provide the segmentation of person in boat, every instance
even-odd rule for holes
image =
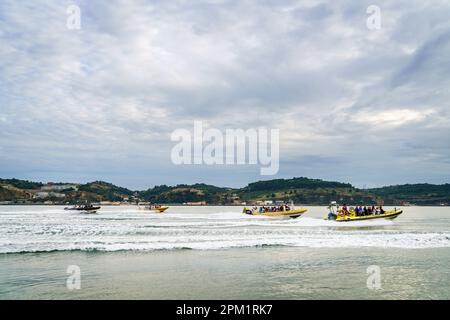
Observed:
[[[376,211],[375,206],[372,206],[371,211],[371,215],[375,215],[376,213]]]
[[[368,210],[366,206],[364,206],[363,211],[363,216],[367,216],[368,214]]]
[[[348,211],[347,205],[345,204],[344,204],[341,211],[341,214],[345,216],[346,214],[347,216],[349,212]]]
[[[381,205],[379,208],[380,214],[384,214],[385,212],[385,211],[382,207]]]

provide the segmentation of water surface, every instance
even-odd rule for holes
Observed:
[[[1,206],[0,211],[0,299],[115,299],[119,298],[148,299],[357,299],[448,299],[450,283],[450,210],[446,207],[407,207],[404,214],[395,220],[361,221],[341,223],[322,220],[327,210],[322,207],[309,207],[309,212],[303,217],[294,221],[242,215],[239,207],[172,207],[167,214],[151,214],[132,207],[104,207],[97,216],[64,211],[62,207],[28,206]],[[66,286],[68,265],[77,265],[81,268],[82,290],[68,290]],[[378,265],[381,271],[381,290],[367,289],[367,268],[371,265]]]

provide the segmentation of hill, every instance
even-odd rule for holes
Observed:
[[[134,192],[125,188],[119,187],[109,183],[101,181],[97,181],[85,184],[57,183],[47,183],[33,182],[15,179],[0,179],[0,201],[11,203],[41,203],[50,202],[59,204],[110,201],[123,201],[133,197]]]
[[[450,184],[437,185],[429,184],[407,184],[403,185],[398,185],[379,188],[369,189],[367,191],[376,195],[384,199],[386,204],[397,205],[407,203],[418,205],[439,205],[443,204],[446,205],[450,204]]]
[[[376,204],[378,200],[374,195],[357,189],[348,183],[335,182],[331,181],[325,181],[318,179],[311,179],[304,177],[299,178],[270,180],[251,183],[246,187],[241,189],[237,192],[240,198],[246,201],[279,200],[287,201],[291,200],[297,203],[316,205],[324,205],[328,204],[332,201],[338,200],[342,203],[355,203]]]
[[[73,191],[75,194],[75,198],[79,198],[86,199],[92,201],[122,201],[133,196],[134,192],[128,189],[121,187],[116,186],[110,183],[102,181],[97,181],[78,186],[78,191]]]
[[[450,205],[450,184],[437,185],[429,184],[411,184],[369,189],[358,189],[348,183],[329,181],[301,177],[289,179],[278,179],[254,182],[242,188],[226,188],[203,184],[180,184],[175,186],[159,185],[144,191],[135,191],[102,181],[96,181],[84,184],[34,182],[16,179],[0,179],[0,203],[52,203],[59,204],[91,202],[128,202],[147,201],[155,203],[180,204],[190,202],[206,202],[213,205],[241,204],[245,202],[249,204],[269,200],[293,201],[300,204],[309,205],[326,205],[332,201],[351,204],[365,204],[369,205],[383,202],[387,205],[405,205],[409,204],[424,205]]]
[[[154,187],[139,193],[141,199],[155,203],[178,203],[197,202],[204,201],[213,204],[222,204],[231,203],[228,201],[230,190],[233,189],[222,188],[205,184],[197,184],[189,185],[182,184],[172,187],[164,185]]]

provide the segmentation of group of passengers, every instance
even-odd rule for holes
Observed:
[[[280,206],[263,206],[259,208],[259,212],[261,213],[268,212],[276,212],[285,211],[289,211],[292,209],[287,205],[282,205]],[[256,209],[256,208],[257,207],[253,208]]]
[[[385,211],[382,207],[382,206],[377,207],[373,206],[363,206],[365,207],[360,206],[356,206],[353,211],[354,211],[356,216],[363,216],[378,215],[383,214],[386,212]],[[341,215],[348,215],[351,213],[350,212],[346,204],[345,203],[340,211]]]

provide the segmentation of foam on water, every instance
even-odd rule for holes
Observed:
[[[70,250],[97,251],[141,250],[163,250],[184,249],[207,250],[230,248],[264,246],[275,246],[344,248],[363,247],[400,248],[420,249],[444,247],[450,247],[450,232],[440,232],[425,230],[418,224],[416,228],[403,229],[401,220],[394,221],[386,220],[359,221],[342,223],[305,216],[301,218],[281,220],[262,216],[248,216],[236,211],[226,211],[222,212],[212,209],[203,209],[197,213],[195,209],[185,210],[180,209],[164,214],[153,214],[132,208],[103,208],[98,215],[86,215],[65,211],[61,208],[49,207],[2,207],[0,211],[0,253],[11,253]]]

